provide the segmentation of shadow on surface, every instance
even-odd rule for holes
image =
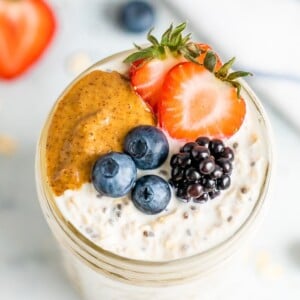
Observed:
[[[288,253],[290,258],[291,259],[293,264],[295,264],[299,269],[300,267],[300,240],[296,241],[293,242],[293,243],[289,245],[288,249]]]
[[[76,299],[77,298],[67,279],[60,262],[60,257],[58,249],[49,229],[44,219],[38,202],[35,188],[34,171],[34,161],[35,145],[31,145],[22,148],[13,155],[9,157],[0,156],[0,255],[1,259],[0,264],[0,281],[1,297],[5,295],[4,299],[43,299],[44,295],[49,293],[58,300]]]

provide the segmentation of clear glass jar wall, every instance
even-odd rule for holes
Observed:
[[[66,269],[72,281],[85,300],[107,299],[139,300],[156,298],[156,300],[181,299],[219,299],[227,285],[233,280],[240,265],[239,260],[248,241],[262,219],[270,184],[273,164],[272,143],[269,123],[260,103],[250,88],[243,82],[243,95],[249,98],[254,105],[262,121],[262,125],[268,145],[268,165],[263,184],[260,191],[259,196],[251,213],[244,223],[235,234],[214,248],[194,256],[166,262],[147,262],[127,259],[106,251],[94,244],[86,238],[71,224],[67,222],[57,207],[53,194],[47,182],[45,155],[46,147],[47,131],[55,105],[50,113],[41,134],[37,149],[36,160],[36,179],[39,198],[43,211],[52,231],[61,247]],[[115,55],[97,63],[85,72],[70,85],[63,94],[82,76],[96,69],[108,70],[117,69],[121,72],[126,71],[126,66],[119,63],[131,52],[126,51]]]

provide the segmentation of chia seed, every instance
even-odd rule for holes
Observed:
[[[188,250],[189,246],[190,245],[185,244],[184,245],[183,244],[181,248],[182,250],[183,251],[184,251]]]
[[[184,212],[183,214],[183,218],[186,219],[188,219],[189,215],[188,212]]]
[[[146,229],[143,233],[144,236],[147,237],[154,237],[154,233],[151,231],[146,231]]]
[[[168,172],[165,170],[160,170],[159,173],[164,176],[168,177]]]
[[[90,227],[88,227],[85,229],[86,233],[90,235],[93,231]]]
[[[248,192],[248,188],[246,187],[242,187],[241,190],[240,190],[242,194],[246,194]]]
[[[97,239],[99,236],[99,234],[97,233],[93,233],[89,236],[93,239]]]

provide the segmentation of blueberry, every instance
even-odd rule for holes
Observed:
[[[122,6],[120,10],[120,22],[123,27],[130,32],[134,32],[138,33],[143,32],[150,29],[153,25],[155,17],[154,9],[148,2],[142,1],[129,1]]]
[[[135,206],[141,211],[147,214],[157,214],[164,210],[167,206],[170,201],[171,197],[171,192],[170,188],[168,184],[165,180],[158,176],[154,175],[147,175],[138,179],[135,186],[132,191],[132,200]]]
[[[168,155],[169,149],[169,145],[167,139],[161,130],[153,126],[143,125],[135,128],[130,131],[125,138],[124,147],[124,151],[131,156],[136,164],[137,168],[146,170],[158,168],[166,159]]]
[[[134,184],[136,180],[137,172],[134,162],[131,157],[125,154],[116,152],[112,152],[100,157],[95,163],[92,170],[92,182],[96,190],[100,193],[114,198],[121,197],[125,195],[130,191]]]

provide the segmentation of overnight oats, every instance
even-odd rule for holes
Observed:
[[[260,104],[251,90],[240,78],[252,74],[242,71],[231,71],[234,59],[222,64],[220,57],[207,45],[192,42],[189,35],[183,37],[184,23],[174,28],[171,26],[163,35],[160,42],[149,32],[148,37],[150,46],[120,53],[98,63],[82,74],[64,91],[51,112],[44,128],[39,142],[37,156],[37,184],[42,207],[54,233],[63,247],[67,270],[85,299],[149,299],[154,296],[159,299],[218,299],[217,281],[228,277],[228,269],[233,269],[232,257],[243,247],[261,217],[271,175],[272,159],[269,126]]]

